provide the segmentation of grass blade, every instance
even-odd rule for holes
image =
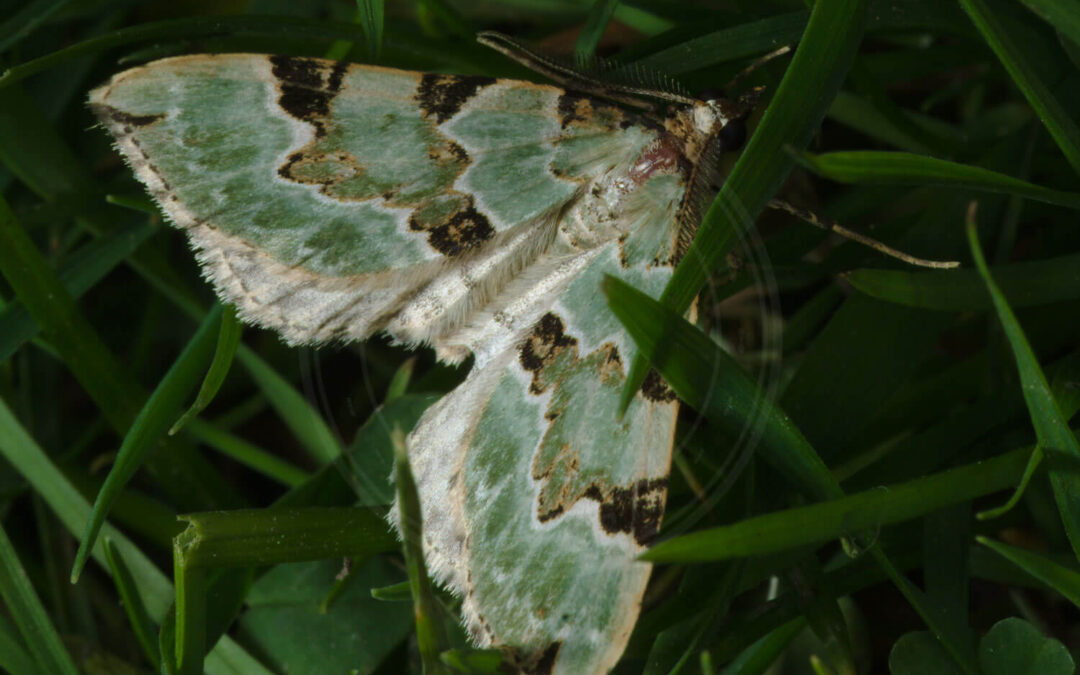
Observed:
[[[57,515],[67,530],[76,537],[81,533],[90,515],[91,506],[78,490],[52,462],[18,422],[5,403],[0,398],[0,453],[31,485]],[[107,521],[102,527],[101,535],[112,540],[115,546],[121,550],[132,572],[135,584],[153,620],[163,621],[173,599],[173,589],[168,579],[136,545]],[[207,672],[212,675],[241,672],[257,675],[270,675],[268,671],[227,636],[218,642],[207,661]],[[103,566],[107,566],[103,546],[93,546],[91,556]]]
[[[738,234],[747,230],[792,169],[793,161],[783,150],[787,145],[801,150],[809,141],[845,77],[861,40],[865,9],[865,0],[837,0],[816,3],[793,59],[761,121],[702,222],[693,243],[662,294],[662,302],[680,314],[686,311],[706,281],[737,239]],[[646,360],[639,354],[633,360],[621,397],[620,411],[624,412],[647,374]]]
[[[185,428],[194,438],[255,471],[287,486],[294,487],[304,483],[310,476],[307,472],[253,444],[212,424],[195,418]]]
[[[1005,21],[1006,14],[992,8],[986,0],[960,0],[961,5],[1044,124],[1076,173],[1080,176],[1080,129],[1067,110],[1052,92],[1048,84],[1041,78],[1039,61],[1028,54],[1028,47],[1023,40]]]
[[[729,525],[688,534],[659,543],[643,555],[643,559],[655,562],[701,562],[767,554],[823,542],[866,530],[876,530],[884,525],[913,519],[949,505],[961,502],[1015,485],[1018,475],[1023,468],[1030,450],[1020,449],[984,462],[968,465],[898,485],[870,490],[827,502],[758,516]]]
[[[206,37],[236,33],[294,37],[307,36],[326,39],[340,38],[353,40],[363,37],[362,29],[350,23],[318,21],[292,16],[244,16],[198,17],[152,22],[112,31],[104,35],[86,40],[8,69],[0,77],[0,90],[30,76],[72,60],[103,52],[121,46],[145,42]]]
[[[82,385],[101,408],[104,415],[117,430],[125,430],[135,415],[138,405],[129,388],[123,385],[116,373],[124,372],[77,307],[73,300],[19,224],[5,201],[0,196],[0,269],[22,302]]]
[[[176,665],[176,671],[181,675],[201,675],[206,647],[207,584],[206,569],[198,565],[189,564],[182,548],[182,537],[178,536],[174,541],[173,561],[175,592],[174,661]]]
[[[164,433],[183,401],[194,387],[209,358],[214,335],[221,318],[221,305],[210,313],[149,398],[125,437],[112,467],[98,495],[77,552],[71,576],[72,584],[76,582],[95,542],[109,509],[125,485],[142,463],[144,457]]]
[[[982,536],[977,536],[976,540],[1018,566],[1030,575],[1046,584],[1060,593],[1076,606],[1080,608],[1080,571],[1062,565],[1035,552],[1007,545]]]
[[[607,277],[602,285],[611,309],[633,338],[641,355],[656,368],[683,401],[703,413],[710,422],[737,435],[744,429],[751,429],[758,446],[758,451],[796,486],[819,501],[843,496],[832,475],[802,434],[782,410],[762,395],[755,383],[729,355],[703,333],[657,301],[614,277]]]
[[[868,185],[934,185],[1018,196],[1080,210],[1080,193],[1067,192],[1050,189],[983,168],[911,153],[874,151],[829,152],[818,155],[803,153],[799,156],[802,164],[822,176],[842,183]]]
[[[886,557],[880,548],[875,547],[871,552],[875,558],[908,602],[918,613],[933,635],[965,673],[972,675],[979,673],[975,651],[976,637],[974,633],[962,626],[958,626],[940,611],[938,607],[919,589],[912,584]]]
[[[641,66],[663,73],[678,74],[762,54],[785,44],[790,44],[798,40],[806,27],[809,13],[804,10],[769,17],[718,31],[682,42],[674,46],[655,53],[638,61]]]
[[[1066,0],[1021,0],[1029,9],[1044,20],[1052,27],[1066,36],[1080,46],[1080,14],[1075,6]]]
[[[230,305],[223,307],[217,343],[212,361],[194,403],[169,429],[168,434],[173,435],[200,413],[211,402],[223,383],[230,369],[242,332],[242,327],[237,319],[235,307]]]
[[[114,269],[152,234],[157,231],[157,227],[145,220],[135,225],[124,228],[93,241],[78,251],[58,272],[59,279],[73,299],[77,299],[100,281]],[[0,363],[10,357],[19,347],[38,333],[39,327],[21,303],[12,303],[0,311]]]
[[[917,271],[873,269],[860,269],[844,274],[845,278],[858,290],[872,297],[911,307],[945,311],[965,311],[989,309],[994,305],[985,290],[985,284],[977,270]],[[1044,260],[1023,262],[993,267],[990,271],[1012,307],[1026,307],[1067,301],[1080,298],[1080,279],[1075,272],[1080,266],[1080,255],[1069,255]]]
[[[592,63],[596,55],[596,50],[618,4],[618,0],[594,0],[575,45],[575,58],[578,63],[585,64]]]
[[[35,0],[24,6],[0,25],[0,52],[7,51],[42,24],[71,0]]]
[[[303,448],[320,464],[328,464],[341,455],[341,447],[333,433],[323,419],[304,396],[299,393],[294,387],[253,351],[241,345],[237,351],[237,357],[284,422],[301,443]]]
[[[406,449],[404,433],[396,428],[392,435],[395,449],[395,472],[402,544],[413,602],[418,645],[425,675],[438,675],[449,672],[440,659],[440,654],[450,648],[443,629],[439,605],[425,567],[421,535],[421,508]]]
[[[970,248],[977,267],[984,280],[1013,353],[1019,373],[1024,397],[1040,445],[1049,460],[1049,476],[1063,524],[1075,556],[1080,560],[1080,481],[1076,480],[1076,471],[1080,463],[1080,445],[1070,429],[1032,349],[1006,299],[992,277],[981,250],[975,228],[975,203],[973,202],[968,214],[967,231]]]
[[[38,675],[39,671],[33,660],[23,647],[16,630],[9,622],[6,616],[0,615],[0,666],[4,671],[15,674]]]
[[[32,586],[6,533],[0,527],[0,597],[22,635],[30,654],[42,672],[51,675],[77,675],[79,671],[67,651]]]
[[[369,57],[372,62],[377,62],[381,54],[383,41],[384,15],[384,0],[357,0],[359,21],[364,32],[365,42]]]
[[[247,509],[189,514],[180,517],[189,525],[175,540],[183,567],[251,567],[350,556],[361,558],[397,549],[398,543],[379,511],[365,507],[327,508],[285,508],[276,506],[268,509]]]
[[[144,654],[156,670],[160,670],[160,653],[156,635],[157,631],[150,617],[145,604],[134,581],[131,571],[124,560],[123,555],[109,537],[103,537],[104,553],[115,585],[136,639]]]

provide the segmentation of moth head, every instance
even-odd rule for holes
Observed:
[[[746,140],[746,121],[758,100],[761,90],[756,88],[735,98],[727,98],[719,91],[705,91],[700,94],[694,106],[693,116],[695,125],[700,133],[716,138],[720,145],[721,151],[730,151],[739,149]]]

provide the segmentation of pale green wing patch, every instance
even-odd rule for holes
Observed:
[[[187,230],[206,272],[224,298],[237,305],[243,318],[277,330],[293,343],[361,338],[389,326],[424,291],[439,311],[398,321],[391,333],[406,342],[429,341],[467,319],[544,248],[535,244],[537,223],[553,217],[598,170],[622,161],[650,138],[648,133],[622,133],[623,113],[611,107],[577,120],[558,88],[487,78],[424,74],[306,58],[244,55],[191,56],[166,59],[121,73],[91,94],[90,103],[135,171],[174,222]],[[573,150],[573,143],[603,138],[592,157]]]

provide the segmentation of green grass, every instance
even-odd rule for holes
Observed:
[[[692,91],[719,88],[759,56],[785,43],[799,48],[751,73],[740,85],[765,87],[746,148],[722,167],[728,180],[707,214],[694,247],[660,303],[610,281],[607,298],[653,365],[685,403],[662,538],[647,556],[657,562],[646,603],[618,672],[759,673],[781,660],[783,672],[871,673],[1068,673],[1080,648],[1080,501],[1075,413],[1080,409],[1080,44],[1080,11],[1073,0],[841,0],[702,3],[508,0],[501,3],[365,2],[228,3],[231,14],[201,14],[211,3],[139,4],[5,1],[0,26],[0,387],[0,668],[15,673],[89,672],[372,673],[497,671],[498,653],[470,649],[454,620],[455,600],[429,587],[413,532],[404,553],[383,517],[396,488],[383,480],[395,463],[394,427],[406,430],[465,374],[376,338],[363,345],[294,351],[218,309],[180,234],[163,225],[84,107],[86,91],[129,64],[182,52],[245,51],[327,55],[412,69],[528,77],[519,67],[467,39],[474,31],[497,28],[564,54],[633,61],[677,77]],[[778,196],[916,256],[962,261],[959,271],[914,269],[763,208]],[[678,316],[700,290],[696,323]]]

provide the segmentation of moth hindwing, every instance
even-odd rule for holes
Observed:
[[[428,410],[407,441],[421,499],[426,560],[438,581],[463,598],[463,619],[476,644],[499,646],[525,672],[604,673],[619,659],[637,616],[650,567],[634,559],[657,533],[664,502],[676,412],[674,396],[654,377],[619,422],[615,410],[634,347],[597,292],[602,275],[614,274],[657,296],[685,245],[695,189],[717,132],[732,116],[715,102],[678,106],[665,117],[647,117],[596,97],[527,82],[421,73],[295,57],[230,54],[168,58],[120,73],[90,94],[90,104],[139,178],[175,225],[186,231],[206,275],[222,299],[235,305],[244,320],[276,330],[291,344],[361,339],[381,330],[403,343],[432,345],[443,360],[476,359],[465,381]]]

